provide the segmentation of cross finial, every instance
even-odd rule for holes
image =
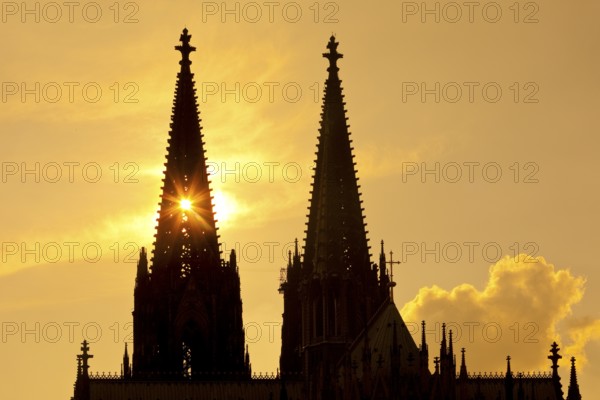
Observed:
[[[393,296],[393,289],[396,285],[396,282],[394,282],[393,277],[393,268],[394,264],[401,264],[401,262],[399,261],[394,261],[393,258],[393,251],[390,251],[390,260],[385,262],[391,265],[390,266],[390,281],[388,284],[390,288],[390,301],[392,302],[394,301]]]
[[[181,45],[175,47],[175,49],[181,52],[182,56],[182,60],[180,61],[180,65],[184,66],[188,66],[192,63],[189,59],[189,54],[197,49],[190,45],[191,34],[189,36],[187,28],[184,28],[182,33],[180,37]]]
[[[332,35],[328,43],[327,48],[329,49],[329,53],[323,53],[323,57],[327,58],[329,60],[330,64],[328,71],[332,72],[336,72],[339,70],[336,63],[338,59],[343,58],[343,55],[337,52],[337,48],[339,43],[335,41],[335,37],[336,36]]]

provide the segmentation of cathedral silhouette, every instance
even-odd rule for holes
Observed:
[[[420,400],[564,400],[564,394],[558,370],[559,346],[553,342],[549,357],[551,370],[544,373],[514,374],[509,356],[505,373],[494,375],[468,372],[464,348],[457,367],[452,331],[443,324],[439,354],[434,359],[435,371],[429,369],[430,357],[423,320],[421,344],[416,345],[393,300],[392,283],[382,243],[378,266],[371,261],[344,102],[337,63],[342,56],[337,50],[338,44],[332,35],[323,56],[329,63],[322,108],[317,154],[303,254],[297,246],[290,256],[280,288],[284,301],[280,370],[274,375],[253,375],[243,327],[239,272],[234,250],[226,260],[221,257],[212,201],[190,57],[192,51],[189,32],[184,28],[178,49],[182,56],[177,81],[168,144],[159,214],[152,258],[142,248],[137,266],[134,295],[132,359],[126,344],[120,374],[107,376],[89,373],[90,347],[83,342],[78,360],[73,400]],[[575,363],[572,357],[567,400],[580,400]]]

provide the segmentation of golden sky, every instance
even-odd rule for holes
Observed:
[[[59,400],[71,395],[76,369],[75,355],[84,336],[92,342],[92,371],[119,371],[124,341],[130,341],[135,260],[140,246],[151,247],[179,56],[173,48],[187,25],[197,50],[192,58],[223,249],[237,248],[241,274],[244,317],[254,372],[277,370],[282,301],[277,291],[280,270],[291,241],[303,237],[327,61],[320,56],[333,32],[345,57],[339,61],[374,261],[382,238],[402,263],[395,268],[395,300],[408,324],[428,320],[430,352],[437,352],[436,324],[451,323],[461,335],[454,348],[466,347],[469,371],[502,371],[508,353],[515,371],[549,370],[548,349],[554,339],[562,346],[561,376],[568,383],[568,356],[577,356],[581,391],[586,399],[600,393],[600,323],[600,281],[595,252],[600,236],[597,118],[600,59],[598,49],[600,5],[596,2],[474,2],[473,9],[456,2],[344,2],[164,2],[1,2],[0,185],[2,196],[0,240],[0,398]]]

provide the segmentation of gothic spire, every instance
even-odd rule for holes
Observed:
[[[428,346],[426,342],[426,324],[425,320],[422,320],[421,325],[421,334],[422,332],[421,341],[421,351],[423,352],[427,352],[428,350]]]
[[[422,378],[426,384],[425,377],[429,375],[429,359],[428,346],[426,340],[426,324],[424,320],[421,323],[421,343],[419,353]]]
[[[442,322],[442,339],[440,347],[440,360],[442,360],[446,357],[447,353],[447,349],[446,332],[446,324]]]
[[[462,379],[467,379],[468,377],[467,369],[466,365],[465,354],[465,348],[462,348],[461,351],[462,355],[461,356],[461,362],[459,378]]]
[[[173,104],[163,181],[161,191],[151,269],[144,283],[136,286],[133,317],[134,325],[133,374],[135,378],[153,376],[177,376],[196,379],[208,379],[212,374],[226,372],[245,372],[244,355],[244,336],[239,276],[235,252],[231,252],[228,261],[221,257],[212,200],[195,87],[194,75],[191,71],[190,55],[195,49],[190,43],[191,37],[185,28],[180,36],[180,44],[174,48],[181,54]],[[139,276],[145,276],[146,250],[141,253],[138,268]]]
[[[567,400],[581,400],[581,395],[579,390],[579,386],[577,380],[577,376],[575,362],[576,361],[575,357],[571,357],[571,367],[570,382],[568,390]]]
[[[343,57],[337,50],[338,44],[332,35],[327,47],[330,51],[322,55],[329,60],[328,77],[325,83],[324,103],[322,110],[316,163],[304,254],[304,265],[308,272],[326,273],[346,271],[365,274],[370,273],[371,265],[361,202],[355,167],[343,98],[341,83],[338,74],[337,60]]]
[[[181,52],[180,71],[177,76],[177,80],[171,127],[168,143],[164,177],[157,228],[152,271],[167,270],[172,277],[191,275],[195,270],[220,266],[220,256],[211,194],[206,166],[205,152],[194,83],[194,75],[190,70],[190,53],[196,50],[190,44],[191,36],[185,28],[180,37],[181,45],[174,47]]]
[[[131,377],[131,366],[128,351],[128,346],[126,342],[125,344],[125,348],[123,358],[122,371],[122,375],[124,379],[127,379]]]

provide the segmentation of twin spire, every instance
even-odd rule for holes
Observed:
[[[307,273],[326,274],[351,271],[360,274],[365,274],[371,267],[369,249],[365,226],[355,165],[341,84],[338,74],[337,60],[344,56],[337,51],[338,43],[332,35],[327,47],[330,51],[322,55],[329,60],[328,77],[325,83],[325,91],[318,139],[316,164],[307,227],[304,257],[304,265]]]
[[[180,37],[181,44],[174,48],[181,52],[180,70],[178,74],[166,158],[163,192],[161,198],[153,260],[153,271],[168,270],[171,274],[187,276],[202,268],[214,268],[220,265],[220,254],[207,168],[204,145],[199,116],[196,92],[190,66],[191,62],[189,56],[195,49],[190,43],[191,36],[185,28]]]

